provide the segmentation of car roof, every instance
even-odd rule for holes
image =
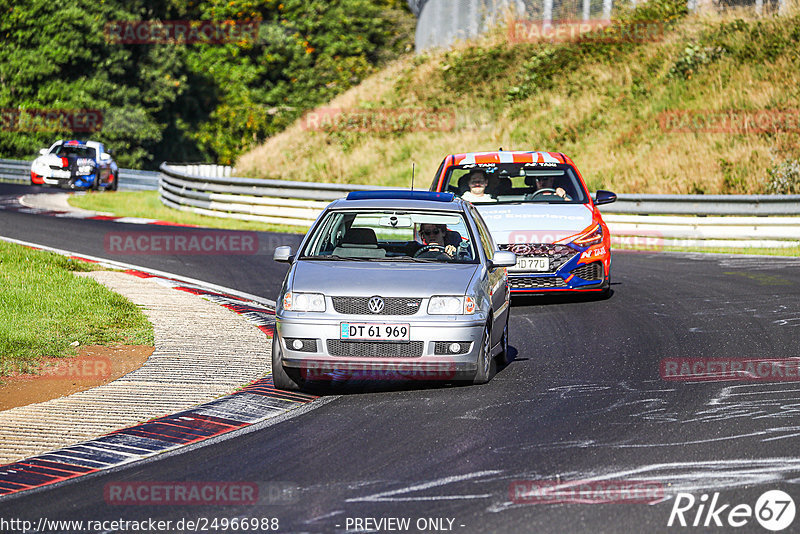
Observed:
[[[54,143],[54,145],[59,144],[66,146],[84,146],[93,148],[98,149],[103,146],[102,143],[95,141],[86,141],[76,140],[59,140]]]
[[[533,151],[504,151],[503,150],[488,152],[475,152],[456,154],[451,154],[453,165],[458,165],[488,163],[528,163],[532,162],[547,163],[558,163],[562,164],[569,163],[568,159],[563,153],[555,152]]]
[[[375,191],[361,191],[350,193],[346,198],[333,201],[327,209],[387,209],[410,210],[425,210],[465,212],[464,201],[450,193],[442,193],[423,191],[395,190],[379,190]]]

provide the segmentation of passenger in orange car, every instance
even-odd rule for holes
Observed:
[[[469,174],[468,185],[469,191],[464,192],[461,196],[461,198],[470,202],[475,203],[496,202],[498,201],[485,192],[489,182],[489,181],[485,173],[481,170],[476,170]]]

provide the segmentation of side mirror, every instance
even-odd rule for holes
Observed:
[[[275,248],[273,257],[274,261],[278,262],[282,262],[286,263],[291,262],[292,258],[292,250],[291,246],[280,246]]]
[[[599,205],[612,203],[617,200],[617,195],[611,191],[601,190],[597,190],[595,197],[594,205]]]
[[[49,153],[49,149],[45,148],[43,148],[39,150],[39,154],[42,155],[46,155]]]
[[[496,250],[494,253],[494,257],[490,264],[491,269],[502,267],[512,267],[516,265],[516,254],[512,252],[508,251],[504,251]]]
[[[109,154],[105,152],[101,154],[100,158],[105,161],[109,161],[112,159],[110,154]]]

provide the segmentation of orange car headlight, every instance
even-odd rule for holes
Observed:
[[[586,247],[594,245],[599,244],[603,241],[603,232],[601,224],[597,224],[588,231],[575,239],[573,242],[577,245],[582,247]]]

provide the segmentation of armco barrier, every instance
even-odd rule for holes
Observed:
[[[120,169],[119,186],[119,190],[154,190],[158,189],[158,183],[159,173],[155,171],[146,171],[127,169]],[[26,184],[30,184],[30,170],[32,161],[20,160],[0,159],[0,182],[6,182]]]
[[[617,202],[600,207],[613,236],[639,236],[650,240],[657,239],[664,246],[784,247],[800,245],[800,195],[654,195],[620,194]],[[329,200],[343,197],[350,191],[381,188],[373,186],[298,182],[232,177],[229,168],[200,165],[178,165],[163,163],[160,168],[162,173],[160,187],[162,203],[170,207],[214,216],[309,227]]]
[[[160,168],[161,172],[160,193],[162,203],[172,208],[220,217],[308,227],[331,200],[344,197],[350,191],[382,189],[375,186],[344,184],[331,184],[259,179],[225,176],[212,166],[163,164]]]

